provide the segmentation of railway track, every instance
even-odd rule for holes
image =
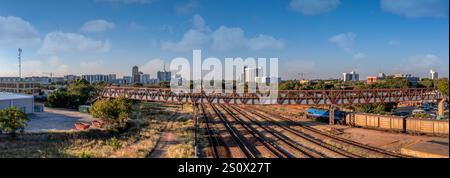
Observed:
[[[208,135],[208,139],[211,147],[212,153],[214,158],[220,158],[225,156],[221,154],[219,152],[219,146],[220,148],[223,142],[220,137],[211,126],[211,125],[215,124],[210,120],[211,116],[210,113],[206,111],[205,107],[202,103],[200,106],[200,108],[204,116],[203,119],[204,119]],[[228,155],[229,150],[226,150],[227,154],[226,152],[225,155]]]
[[[250,112],[255,113],[255,115],[263,115],[260,113],[263,113],[270,116],[274,118],[278,118],[282,120],[290,123],[293,125],[298,126],[305,131],[305,130],[321,136],[334,141],[341,143],[367,151],[380,155],[389,157],[398,158],[409,158],[409,156],[404,155],[397,153],[374,147],[370,146],[357,142],[340,137],[329,133],[327,133],[311,127],[298,122],[296,122],[277,113],[272,112],[270,113],[261,109],[253,107],[251,107]],[[301,132],[297,130],[295,130],[298,132]],[[294,130],[294,129],[291,128],[291,130]],[[265,116],[268,118],[270,117]]]
[[[293,155],[278,145],[272,140],[268,138],[267,137],[252,126],[244,121],[240,118],[229,108],[223,105],[219,105],[219,107],[226,111],[229,115],[241,125],[251,134],[261,143],[263,144],[265,148],[275,155],[276,157],[283,158],[294,158],[294,155]]]
[[[253,119],[252,118],[252,117],[238,109],[235,108],[231,106],[225,106],[228,107],[230,111],[231,109],[232,111],[231,112],[237,113],[241,115],[251,122],[251,123],[256,125],[268,133],[276,138],[278,142],[282,142],[283,144],[284,145],[289,147],[293,150],[300,152],[301,155],[304,155],[301,157],[314,158],[318,158],[325,157],[324,155],[318,152],[311,148],[305,146],[295,141],[283,134],[270,127],[264,126],[259,122]],[[294,157],[292,154],[288,153],[290,157]]]
[[[248,158],[255,158],[259,157],[260,154],[253,145],[249,143],[249,142],[243,135],[239,133],[237,129],[230,124],[227,120],[225,115],[217,108],[214,105],[210,104],[210,106],[214,112],[220,120],[230,135],[233,141],[240,149],[244,155]]]

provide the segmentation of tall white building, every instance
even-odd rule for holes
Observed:
[[[241,79],[241,81],[246,82],[256,82],[257,77],[259,77],[263,76],[263,73],[262,68],[249,68],[246,66],[244,67],[243,68]]]
[[[343,73],[343,79],[344,83],[346,81],[359,81],[359,74],[353,71],[349,73]]]
[[[431,79],[433,80],[437,80],[439,76],[438,77],[438,72],[434,71],[435,70],[430,70]]]

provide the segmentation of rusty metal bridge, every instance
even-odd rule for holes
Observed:
[[[243,94],[233,93],[208,93],[204,92],[198,93],[177,93],[173,92],[169,89],[145,88],[107,87],[100,92],[100,96],[110,98],[124,97],[128,99],[136,100],[162,102],[183,103],[190,103],[199,104],[206,103],[229,104],[239,104],[244,105],[267,104],[300,105],[342,105],[380,103],[393,102],[426,101],[439,100],[443,99],[443,95],[435,89],[431,88],[388,89],[375,89],[353,90],[309,90],[287,91],[278,91],[276,99],[265,99],[266,94],[250,93]]]

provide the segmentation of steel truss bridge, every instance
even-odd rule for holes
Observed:
[[[444,97],[438,90],[431,88],[388,89],[374,89],[352,90],[309,90],[287,91],[278,91],[277,99],[263,99],[267,95],[262,94],[252,93],[241,94],[235,93],[208,93],[204,92],[198,93],[177,93],[173,92],[169,89],[145,88],[106,87],[99,93],[101,97],[111,98],[124,97],[128,99],[136,100],[162,102],[204,104],[202,103],[254,105],[259,104],[272,104],[295,105],[340,105],[363,104],[377,103],[419,101],[428,101],[445,99]]]

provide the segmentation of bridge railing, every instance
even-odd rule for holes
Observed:
[[[418,88],[396,89],[372,89],[350,90],[287,90],[269,91],[276,94],[274,98],[267,98],[269,93],[223,93],[204,91],[196,93],[186,92],[175,92],[169,89],[157,88],[145,88],[123,87],[107,87],[99,93],[103,97],[117,97],[122,96],[130,99],[154,101],[173,102],[200,102],[242,104],[260,104],[262,99],[273,100],[268,103],[281,104],[347,104],[370,103],[396,102],[407,101],[435,100],[442,99],[443,95],[434,88]]]

